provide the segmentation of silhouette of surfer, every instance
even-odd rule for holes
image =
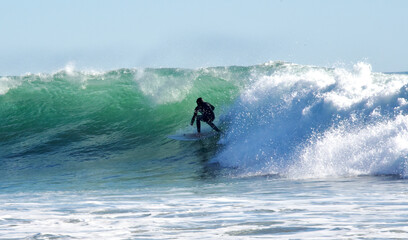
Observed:
[[[215,117],[215,115],[213,111],[215,108],[214,106],[207,102],[206,101],[205,103],[201,97],[196,100],[197,106],[194,111],[194,114],[191,121],[191,125],[193,125],[196,118],[197,118],[196,123],[198,135],[200,135],[201,127],[201,121],[205,122],[212,127],[215,131],[220,132],[221,132],[212,122],[214,121]],[[198,116],[198,112],[202,114]]]

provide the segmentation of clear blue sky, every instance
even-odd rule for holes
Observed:
[[[332,66],[338,64],[350,64],[363,60],[371,64],[374,71],[408,71],[408,0],[249,0],[245,1],[219,0],[148,0],[144,1],[126,0],[0,0],[0,76],[19,74],[30,72],[48,72],[60,69],[69,63],[74,63],[76,67],[88,69],[110,69],[128,67],[185,67],[192,68],[204,66],[229,65],[251,65],[276,60],[323,66]]]

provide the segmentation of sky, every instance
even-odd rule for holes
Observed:
[[[385,72],[408,71],[408,1],[402,0],[233,0],[95,0],[0,0],[0,76],[17,75],[28,73],[49,72],[64,68],[67,64],[73,65],[77,68],[103,70],[134,67],[173,67],[194,68],[211,66],[252,65],[277,60],[302,64],[324,66],[350,65],[362,61],[371,64],[374,71]]]

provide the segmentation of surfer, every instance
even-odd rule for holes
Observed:
[[[200,135],[201,125],[200,121],[206,122],[209,125],[217,132],[221,132],[212,122],[214,121],[215,117],[215,115],[213,111],[215,108],[214,106],[207,102],[204,102],[202,98],[201,97],[196,100],[197,106],[194,111],[194,114],[191,121],[191,125],[193,125],[196,118],[197,118],[196,124],[197,128],[198,135]],[[202,113],[200,114],[202,115],[198,115],[198,112]]]

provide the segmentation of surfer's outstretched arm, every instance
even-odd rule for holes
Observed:
[[[196,117],[197,116],[197,112],[195,110],[193,117],[192,117],[190,125],[193,125]]]

